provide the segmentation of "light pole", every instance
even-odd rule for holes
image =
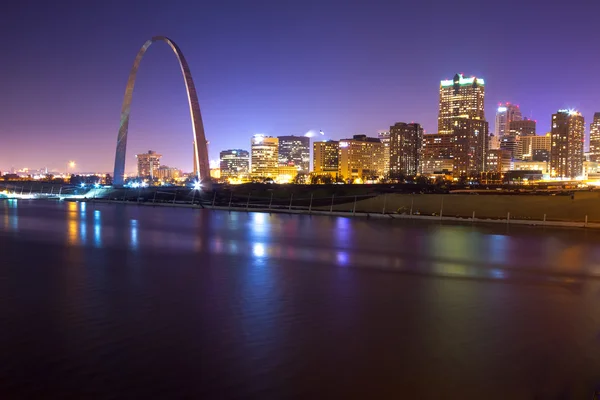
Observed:
[[[75,161],[71,160],[67,162],[66,167],[66,177],[70,176],[69,175],[69,168],[73,169],[76,165]]]

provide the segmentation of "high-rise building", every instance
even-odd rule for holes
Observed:
[[[514,104],[508,103],[501,103],[497,109],[495,127],[495,136],[496,134],[501,142],[502,138],[510,133],[510,124],[514,121],[518,121],[522,120],[522,115],[519,106]]]
[[[572,110],[560,110],[552,116],[551,145],[551,176],[561,178],[575,178],[582,175],[583,171],[584,149],[584,133],[585,125],[584,118],[579,112]]]
[[[338,176],[346,180],[375,180],[383,177],[384,165],[384,146],[378,138],[372,138],[365,135],[354,135],[352,139],[343,139],[339,141],[338,170]]]
[[[319,142],[313,142],[313,173],[318,174],[329,174],[332,178],[336,178],[338,174],[339,141],[321,141]]]
[[[278,160],[280,166],[295,166],[299,172],[308,173],[310,169],[310,137],[291,135],[289,136],[278,136],[279,144],[279,153]]]
[[[536,121],[527,118],[523,118],[525,119],[519,120],[511,121],[509,125],[509,130],[508,134],[513,137],[536,136]]]
[[[426,175],[444,172],[452,173],[453,167],[454,135],[442,134],[424,134],[421,152],[420,169],[420,173]]]
[[[544,136],[520,136],[519,138],[518,145],[515,158],[520,160],[527,161],[544,161],[542,160],[534,160],[534,156],[538,153],[538,157],[541,153],[537,150],[544,150],[549,155],[551,148],[551,134],[547,134]]]
[[[160,167],[160,160],[162,156],[154,151],[150,150],[146,153],[136,155],[137,163],[138,177],[154,179],[157,171]]]
[[[590,134],[589,153],[589,157],[591,162],[600,162],[600,112],[594,113],[594,117],[593,121],[590,126]]]
[[[279,143],[278,138],[257,134],[252,137],[251,142],[251,176],[254,178],[269,178],[275,180],[278,176],[278,157]]]
[[[220,170],[221,178],[225,179],[234,178],[247,178],[250,172],[249,165],[249,152],[241,149],[228,149],[220,152]]]
[[[390,131],[382,131],[378,132],[378,136],[384,147],[384,177],[389,177],[390,167]]]
[[[455,138],[453,154],[454,158],[453,176],[465,176],[477,177],[485,171],[487,144],[488,142],[488,124],[486,120],[457,118],[455,121],[454,132]]]
[[[423,129],[419,123],[408,123],[399,122],[390,127],[389,165],[390,177],[395,179],[403,175],[416,175],[420,170],[420,158],[423,141]]]
[[[440,86],[440,94],[438,124],[438,134],[452,134],[454,131],[454,123],[457,118],[465,119],[470,119],[485,120],[484,107],[485,84],[483,79],[473,77],[469,78],[465,78],[460,74],[456,74],[452,80],[442,80]]]

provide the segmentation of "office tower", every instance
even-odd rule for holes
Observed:
[[[154,151],[150,150],[146,153],[136,155],[137,163],[138,177],[154,179],[155,174],[160,167],[160,160],[162,156]]]
[[[579,112],[572,110],[560,110],[552,116],[551,145],[551,176],[559,178],[575,178],[581,176],[583,172],[584,146],[584,118]]]
[[[454,132],[455,138],[453,154],[454,158],[453,175],[456,177],[460,176],[477,177],[485,170],[486,154],[488,139],[488,123],[484,120],[455,118]]]
[[[291,135],[289,136],[278,136],[279,144],[279,152],[278,161],[280,166],[295,166],[298,172],[308,173],[310,169],[310,137]]]
[[[363,181],[368,180],[377,180],[383,176],[384,164],[384,146],[378,138],[372,138],[365,135],[354,135],[352,139],[343,139],[339,141],[338,170],[338,176],[345,180],[350,180],[354,181],[358,179]]]
[[[241,149],[228,149],[220,152],[220,170],[221,178],[226,179],[232,178],[239,179],[248,177],[250,171],[249,164],[249,152]]]
[[[378,133],[378,136],[384,147],[384,177],[389,177],[390,169],[390,132],[388,131],[383,131]]]
[[[419,171],[420,157],[423,140],[423,129],[419,123],[408,123],[399,122],[390,127],[390,145],[389,149],[390,159],[389,163],[390,177],[397,180],[399,176],[416,175]]]
[[[469,78],[465,78],[460,74],[456,74],[452,80],[442,80],[440,86],[440,94],[438,124],[438,134],[452,134],[454,125],[456,118],[469,119],[485,120],[484,109],[484,98],[485,84],[483,79],[473,77]]]
[[[257,134],[252,137],[251,142],[251,174],[252,178],[265,178],[276,179],[278,176],[278,155],[279,143],[278,138]]]
[[[589,155],[590,161],[595,162],[600,162],[600,112],[596,112],[594,115],[593,121],[590,126],[590,132]]]
[[[332,178],[336,178],[338,174],[339,141],[321,141],[319,142],[313,142],[313,173],[318,174],[329,174]]]
[[[539,157],[544,158],[540,150],[544,151],[547,156],[550,152],[551,148],[551,137],[549,133],[544,136],[520,136],[519,138],[517,150],[515,158],[524,161],[545,161]],[[533,159],[537,153],[538,160]]]
[[[525,119],[519,120],[511,121],[509,125],[509,130],[508,135],[515,137],[534,136],[536,135],[536,121],[527,118],[523,118]]]
[[[502,138],[510,133],[510,124],[514,121],[522,121],[522,115],[519,106],[514,104],[508,103],[501,103],[497,109],[495,127],[495,136],[496,134],[501,142]]]
[[[440,134],[424,134],[421,152],[420,169],[420,173],[425,175],[444,172],[452,173],[453,167],[453,163],[454,135]]]

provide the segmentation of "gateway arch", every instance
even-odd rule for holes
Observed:
[[[114,169],[113,182],[114,186],[121,186],[124,182],[124,177],[128,128],[130,113],[130,109],[137,72],[141,61],[144,55],[151,44],[157,41],[162,41],[168,44],[176,55],[182,72],[186,87],[192,123],[194,156],[194,173],[199,181],[209,182],[210,178],[210,171],[206,139],[199,106],[197,94],[190,70],[186,60],[177,44],[170,39],[164,36],[156,36],[145,42],[136,57],[128,79],[121,114],[120,124],[117,141]]]

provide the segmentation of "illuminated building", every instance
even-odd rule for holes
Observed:
[[[332,178],[336,178],[338,174],[338,167],[339,145],[339,141],[322,141],[320,142],[313,142],[313,173],[318,174],[329,174]]]
[[[420,169],[420,174],[431,174],[443,172],[444,170],[451,173],[453,169],[453,157],[454,135],[434,134],[424,134],[421,152]]]
[[[241,149],[228,149],[220,152],[220,170],[221,178],[225,179],[232,178],[243,178],[248,177],[250,171],[249,164],[249,152]]]
[[[365,135],[354,135],[352,139],[343,139],[339,141],[338,166],[338,174],[342,179],[355,181],[359,179],[363,181],[368,180],[377,180],[383,176],[384,166],[384,146],[378,138],[372,138]]]
[[[596,179],[596,180],[600,179],[600,165],[598,162],[588,161],[584,161],[583,166],[584,172],[583,174],[585,179]]]
[[[296,136],[292,135],[290,136],[278,136],[279,144],[279,150],[278,161],[280,166],[295,166],[298,172],[308,173],[310,168],[310,138],[305,136]]]
[[[453,173],[454,177],[465,176],[478,176],[485,170],[486,154],[488,139],[488,124],[486,120],[456,118],[454,121],[454,147],[453,154],[454,160]]]
[[[523,118],[525,119],[511,121],[509,127],[509,135],[515,137],[536,136],[536,121],[527,118]]]
[[[589,157],[590,161],[595,162],[600,162],[600,112],[596,112],[594,115],[593,121],[590,125],[590,136],[589,153]]]
[[[299,172],[296,166],[292,165],[282,166],[281,164],[278,168],[277,183],[279,183],[283,184],[292,182],[295,179]]]
[[[415,175],[419,172],[420,158],[423,141],[423,129],[419,123],[408,123],[399,122],[390,127],[389,165],[390,175],[391,179],[396,179],[400,176],[405,175]]]
[[[438,124],[438,134],[452,134],[454,131],[454,123],[457,118],[466,119],[470,119],[485,120],[484,109],[484,98],[485,84],[483,79],[473,77],[469,78],[465,78],[460,74],[456,74],[452,80],[443,80],[440,84],[440,94]]]
[[[216,179],[214,180],[219,180],[221,177],[221,173],[220,168],[211,168],[210,170],[210,174],[211,178]]]
[[[579,112],[572,110],[560,110],[552,116],[551,145],[551,176],[559,178],[575,178],[581,176],[583,172],[584,146],[584,134],[585,124],[583,116]]]
[[[136,155],[137,161],[137,165],[138,177],[144,178],[148,178],[153,179],[155,176],[157,171],[160,167],[160,160],[162,156],[154,151],[150,150],[146,153]]]
[[[490,134],[488,140],[488,149],[493,150],[500,149],[500,140],[498,135],[496,134]]]
[[[166,166],[160,166],[157,170],[155,176],[157,179],[165,181],[176,180],[180,178],[181,176],[181,172],[178,168],[174,168]]]
[[[276,179],[278,176],[278,155],[279,143],[278,138],[257,134],[252,137],[251,144],[251,176],[254,178],[267,178]]]
[[[384,177],[389,177],[390,169],[390,132],[383,131],[378,133],[378,136],[384,147]]]
[[[520,136],[519,139],[515,158],[526,161],[541,161],[540,156],[541,152],[538,150],[543,150],[546,155],[547,161],[549,160],[548,156],[551,149],[551,134],[547,134],[544,136]],[[537,160],[533,160],[536,154],[538,155]]]
[[[507,135],[510,133],[510,124],[514,121],[518,121],[522,120],[522,115],[519,106],[509,103],[502,104],[502,102],[497,109],[495,127],[495,135],[497,135],[500,141]]]
[[[486,156],[486,172],[497,173],[501,173],[507,171],[511,169],[511,156],[509,151],[500,149],[492,149],[487,151]]]
[[[517,171],[532,170],[537,170],[542,171],[542,173],[546,175],[550,173],[550,162],[524,161],[514,161],[511,170]]]

